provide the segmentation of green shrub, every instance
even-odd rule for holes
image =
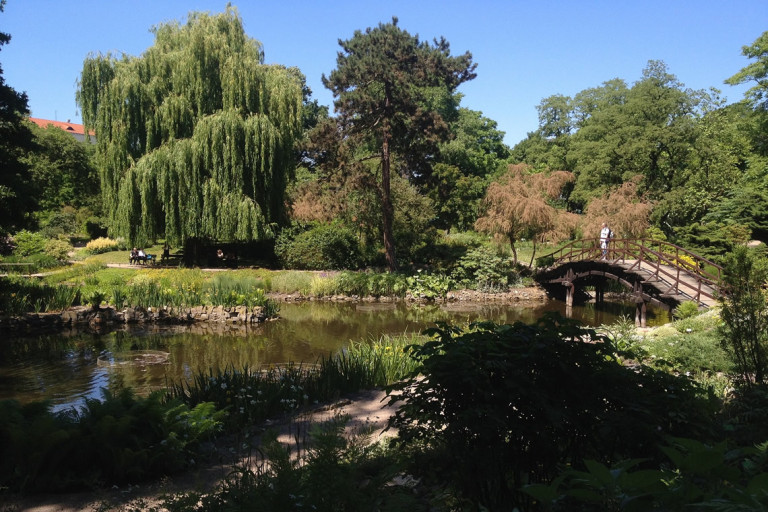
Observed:
[[[70,206],[65,206],[58,211],[50,212],[47,217],[41,220],[41,232],[48,238],[53,238],[64,235],[71,235],[79,232],[79,228],[77,218],[77,210]]]
[[[455,288],[455,282],[449,277],[442,274],[436,274],[422,273],[421,269],[416,275],[406,277],[406,282],[408,290],[412,297],[429,301],[433,301],[437,299],[445,300],[449,291]]]
[[[662,448],[668,460],[654,468],[649,468],[640,460],[627,460],[608,465],[592,460],[587,460],[577,468],[568,468],[549,485],[532,485],[524,487],[524,491],[541,503],[545,509],[555,512],[619,510],[629,512],[688,510],[765,510],[768,505],[768,495],[765,491],[768,480],[768,443],[764,442],[757,447],[735,448],[725,443],[705,443],[689,438],[669,439]]]
[[[740,245],[727,255],[722,284],[723,298],[721,312],[723,323],[721,330],[722,338],[738,368],[741,384],[748,386],[753,384],[761,385],[768,382],[768,298],[765,293],[764,288],[768,278],[768,260],[762,252]]]
[[[69,254],[73,249],[72,245],[65,239],[57,238],[59,239],[50,239],[46,241],[44,248],[45,255],[50,257],[59,262],[66,262],[69,258]]]
[[[376,297],[387,296],[404,297],[407,289],[406,275],[394,273],[355,272],[346,271],[340,273],[337,279],[338,285],[338,293],[345,294],[351,296],[372,296]]]
[[[723,414],[729,435],[729,439],[739,446],[753,446],[760,443],[765,443],[768,438],[768,386],[741,387],[731,390],[731,394],[726,401]]]
[[[362,259],[359,245],[355,232],[339,223],[319,224],[297,235],[290,241],[282,240],[276,246],[276,252],[285,268],[311,270],[354,269],[361,267]]]
[[[32,232],[25,230],[23,230],[13,235],[13,242],[15,246],[14,254],[21,257],[28,257],[34,255],[43,253],[45,249],[46,239],[40,232]]]
[[[673,317],[678,320],[693,317],[699,314],[699,308],[697,303],[692,301],[684,301],[677,306],[673,311]]]
[[[513,284],[520,279],[514,264],[510,259],[500,255],[492,246],[485,245],[471,250],[459,259],[453,271],[451,276],[461,287],[483,291],[505,291]]]
[[[730,372],[735,368],[728,354],[723,348],[717,331],[712,330],[686,333],[678,333],[672,336],[658,338],[644,342],[643,346],[656,365],[662,362],[666,365],[671,365],[671,369],[680,373],[713,372]]]

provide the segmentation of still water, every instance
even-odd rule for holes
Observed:
[[[491,320],[498,323],[533,322],[547,312],[555,311],[565,315],[565,305],[557,300],[535,308],[495,305],[459,304],[416,306],[399,303],[348,303],[310,302],[281,304],[280,319],[255,327],[241,328],[213,325],[200,325],[179,327],[143,326],[102,334],[71,332],[27,338],[3,339],[0,343],[0,400],[12,398],[24,403],[37,400],[50,400],[55,411],[81,404],[85,398],[100,398],[102,388],[131,387],[141,394],[189,379],[201,372],[232,367],[237,369],[290,362],[311,364],[342,349],[352,341],[371,341],[381,336],[417,333],[439,321],[461,326],[476,320]],[[609,324],[623,317],[634,318],[634,305],[605,302],[597,308],[593,303],[573,308],[572,317],[585,325]],[[649,309],[647,325],[659,325],[669,321],[668,312]],[[149,361],[134,361],[137,356],[146,357]]]

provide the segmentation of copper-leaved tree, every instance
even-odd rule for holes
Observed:
[[[346,141],[357,146],[361,158],[372,158],[362,149],[368,146],[380,163],[376,184],[381,207],[383,241],[387,264],[390,270],[396,270],[397,264],[393,234],[393,207],[391,195],[391,154],[398,151],[406,160],[414,161],[437,150],[437,143],[448,134],[448,126],[437,109],[429,108],[430,98],[441,95],[449,98],[461,83],[474,78],[475,65],[469,52],[455,57],[450,55],[448,42],[443,39],[437,40],[431,45],[397,27],[397,17],[392,22],[368,29],[364,32],[356,31],[351,39],[338,41],[343,50],[337,55],[337,68],[327,77],[323,77],[324,85],[331,90],[335,99],[335,108],[340,117],[340,125]]]
[[[566,185],[574,180],[573,174],[565,171],[555,171],[548,173],[532,173],[532,167],[525,164],[509,165],[508,172],[498,180],[489,185],[483,202],[484,214],[478,218],[475,224],[476,229],[509,241],[513,254],[513,259],[517,264],[517,255],[515,243],[521,238],[529,238],[534,242],[531,260],[532,265],[536,250],[536,242],[546,234],[556,233],[560,216],[564,212],[554,207],[553,202],[561,196]]]
[[[608,223],[615,236],[622,238],[639,238],[643,236],[648,228],[652,204],[644,198],[638,195],[637,187],[641,177],[636,177],[611,191],[605,196],[592,199],[586,209],[582,224],[582,232],[585,238],[591,238],[598,237],[603,222]]]
[[[246,36],[239,14],[231,7],[223,14],[190,13],[186,24],[168,23],[154,27],[155,43],[139,57],[100,55],[89,56],[84,63],[76,96],[87,128],[95,130],[101,169],[102,195],[111,233],[141,244],[163,235],[172,243],[204,239],[239,241],[259,240],[270,235],[273,223],[282,221],[287,174],[294,164],[293,143],[301,128],[302,80],[293,69],[264,65],[262,44]]]

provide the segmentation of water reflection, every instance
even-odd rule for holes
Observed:
[[[314,363],[320,358],[336,352],[351,341],[375,339],[383,335],[417,333],[437,322],[445,322],[461,326],[473,321],[490,320],[500,323],[532,322],[550,310],[565,314],[565,303],[552,301],[536,308],[486,304],[458,304],[409,306],[402,303],[390,304],[308,302],[282,305],[281,318],[255,327],[204,324],[186,327],[165,327],[157,326],[135,327],[106,334],[67,332],[57,335],[11,339],[0,343],[0,400],[14,398],[22,402],[49,399],[57,410],[81,403],[86,398],[101,398],[101,388],[131,387],[141,393],[166,387],[170,383],[188,380],[199,373],[229,367],[239,368],[289,362]],[[597,307],[593,304],[574,307],[572,317],[586,325],[609,324],[622,317],[634,318],[634,304],[605,303]],[[109,358],[131,351],[161,351],[171,354],[164,364],[98,365],[99,357]],[[663,324],[669,320],[664,311],[649,310],[648,325]]]

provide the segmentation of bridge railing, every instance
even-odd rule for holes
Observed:
[[[630,263],[628,270],[642,270],[648,272],[654,277],[671,285],[668,293],[685,293],[698,302],[702,296],[714,299],[714,295],[707,290],[718,289],[722,276],[722,267],[707,259],[672,243],[650,239],[612,239],[609,244],[607,258],[611,262]],[[543,257],[554,265],[577,261],[600,260],[604,257],[599,238],[588,238],[574,241]],[[693,280],[692,284],[686,278]]]

